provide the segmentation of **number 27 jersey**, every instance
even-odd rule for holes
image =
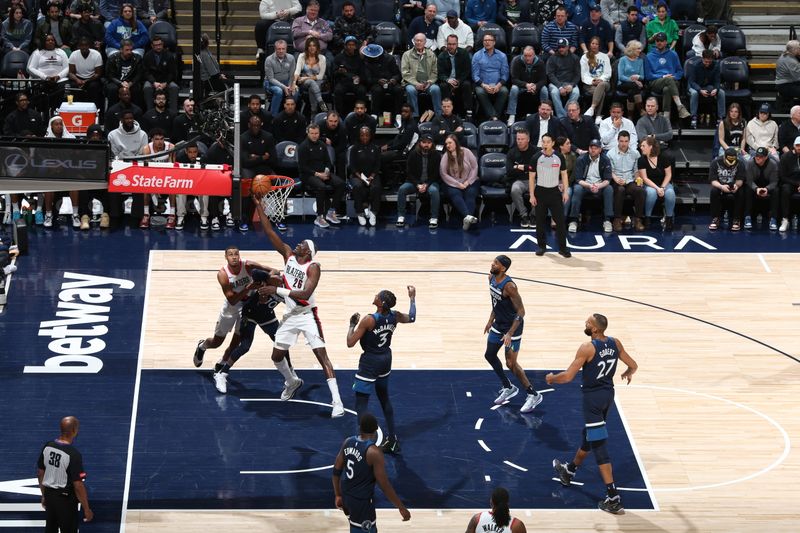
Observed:
[[[606,337],[605,341],[598,339],[591,340],[595,350],[595,354],[593,358],[583,365],[582,374],[584,391],[596,389],[614,389],[613,381],[619,356],[619,350],[615,340],[611,337]]]

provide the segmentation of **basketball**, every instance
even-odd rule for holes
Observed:
[[[265,175],[258,175],[253,178],[251,185],[251,193],[254,197],[259,199],[264,197],[267,193],[268,194],[272,187],[272,183],[270,178]]]

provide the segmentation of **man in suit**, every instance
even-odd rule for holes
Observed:
[[[537,151],[542,148],[542,136],[548,134],[555,139],[563,134],[559,121],[553,114],[552,104],[549,100],[545,100],[539,103],[538,113],[529,115],[525,122],[528,131],[530,135],[530,141],[532,145],[536,147]]]

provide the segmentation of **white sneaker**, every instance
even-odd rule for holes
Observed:
[[[281,394],[281,400],[286,401],[290,400],[295,394],[299,388],[303,385],[303,380],[299,378],[297,380],[291,383],[286,382],[284,388]]]
[[[405,223],[405,218],[404,216],[400,216],[397,218],[396,225],[398,227],[404,227]]]
[[[499,405],[504,403],[518,394],[519,390],[517,387],[512,384],[510,388],[504,388],[500,389],[500,393],[498,397],[494,400],[494,404]]]
[[[463,218],[462,225],[462,229],[465,231],[469,229],[471,225],[471,219],[469,215],[468,215]]]
[[[334,210],[329,210],[325,217],[327,221],[331,224],[337,225],[341,224],[341,221]]]
[[[222,394],[226,394],[227,390],[227,374],[222,372],[218,372],[213,375],[215,383],[216,389]]]
[[[370,226],[375,226],[377,221],[376,215],[369,209],[365,209],[365,214],[368,219]]]
[[[345,411],[343,405],[341,401],[337,402],[332,403],[332,409],[331,418],[338,418],[343,416]]]
[[[594,116],[594,113],[595,111],[593,107],[589,107],[584,113],[584,116],[590,117]]]
[[[429,229],[434,229],[438,228],[438,218],[430,218],[429,221]]]
[[[321,215],[314,219],[314,224],[322,228],[328,228],[331,226],[330,225],[327,221],[324,216]]]
[[[520,410],[520,413],[524,413],[523,414],[532,412],[536,406],[537,406],[541,403],[543,399],[543,395],[539,393],[532,394],[528,394],[525,402],[523,406]]]
[[[72,225],[74,229],[80,229],[81,223],[80,218],[77,214],[73,214],[72,216],[71,214],[72,221]]]
[[[781,224],[779,228],[779,232],[783,232],[782,233],[787,231],[789,227],[789,219],[787,218],[783,218],[781,222]]]
[[[611,222],[612,221],[606,220],[603,224],[603,228],[604,232],[609,233],[613,231],[613,226]]]
[[[43,224],[45,228],[51,228],[53,225],[53,215],[51,214],[45,214],[44,222]]]
[[[364,226],[367,224],[367,220],[364,214],[362,213],[361,213],[357,215],[358,222],[360,226]]]
[[[603,117],[601,116],[597,116],[595,119],[595,124],[599,127],[603,119]]]
[[[573,221],[569,223],[568,228],[568,232],[573,233],[577,232],[577,228],[578,228],[577,222]]]
[[[515,118],[516,118],[514,114],[510,114],[512,115],[509,115],[507,124],[509,127],[514,125],[513,124],[516,122]]]

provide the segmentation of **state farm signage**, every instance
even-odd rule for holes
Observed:
[[[116,192],[176,194],[224,196],[229,196],[232,190],[231,175],[231,167],[227,165],[194,165],[174,163],[147,163],[113,161],[112,170],[109,176],[109,192]]]

